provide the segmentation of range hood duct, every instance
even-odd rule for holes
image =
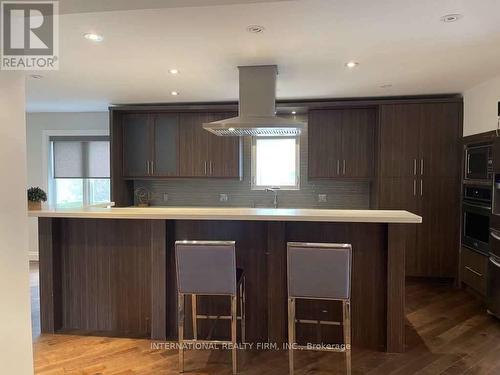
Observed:
[[[276,79],[278,73],[276,65],[267,65],[263,66],[244,66],[238,67],[239,71],[239,116],[231,118],[203,124],[203,128],[219,136],[294,136],[300,134],[306,124],[292,120],[278,117],[275,115]]]

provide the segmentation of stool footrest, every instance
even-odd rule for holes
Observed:
[[[343,325],[342,322],[334,321],[317,320],[301,319],[296,319],[295,321],[296,323],[305,324],[311,324],[330,325],[341,326]]]
[[[218,319],[226,320],[230,320],[231,318],[231,316],[221,315],[196,315],[197,320],[198,319],[213,320],[220,320]],[[237,316],[237,319],[240,320],[242,319],[242,316]]]

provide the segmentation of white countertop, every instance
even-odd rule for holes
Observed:
[[[29,211],[28,216],[33,217],[80,218],[125,219],[159,219],[182,220],[239,220],[262,221],[299,221],[322,222],[355,222],[378,223],[422,223],[421,217],[407,211],[399,210],[362,210],[340,209],[319,209],[259,208],[215,207],[136,207],[114,208],[94,208],[62,209],[43,209],[39,211]]]

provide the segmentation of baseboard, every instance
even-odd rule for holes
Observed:
[[[29,261],[39,261],[39,256],[38,252],[34,251],[29,251]]]

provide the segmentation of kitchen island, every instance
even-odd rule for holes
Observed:
[[[29,215],[39,219],[41,333],[69,333],[131,337],[147,337],[159,340],[176,340],[176,284],[174,244],[176,240],[236,240],[237,264],[246,274],[246,292],[247,342],[280,344],[287,341],[286,243],[290,241],[351,243],[353,248],[352,295],[352,330],[354,346],[402,353],[405,342],[404,295],[406,228],[422,222],[422,218],[406,211],[385,210],[257,209],[249,208],[101,208],[30,211]],[[323,320],[340,320],[340,306],[333,302],[304,301],[296,306],[298,318],[314,321]],[[297,329],[298,342],[338,342],[342,336],[340,327],[303,324]],[[228,301],[217,297],[200,297],[198,312],[213,315],[226,315],[229,308]],[[229,325],[223,321],[214,327],[211,322],[199,322],[199,337],[208,336],[219,338],[229,334]],[[187,318],[185,334],[190,335],[191,323]]]

